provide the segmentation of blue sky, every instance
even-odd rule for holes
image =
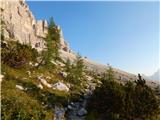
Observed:
[[[86,56],[91,59],[100,63],[105,64],[109,63],[114,67],[133,73],[143,73],[149,75],[156,71],[159,67],[159,30],[159,3],[157,2],[81,2],[53,2],[55,1],[47,2],[38,2],[28,1],[29,7],[36,18],[37,19],[49,19],[49,17],[53,16],[56,23],[61,26],[66,41],[69,42],[70,46],[74,51],[79,52],[82,56]]]

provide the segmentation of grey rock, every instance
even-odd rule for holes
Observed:
[[[77,115],[80,116],[85,116],[87,114],[87,110],[83,108],[82,108],[78,111]]]
[[[54,89],[61,90],[59,91],[64,91],[68,92],[69,90],[69,89],[65,84],[61,82],[58,82],[52,85],[53,90]]]
[[[66,109],[56,106],[55,105],[55,109],[54,112],[55,110],[54,120],[64,120],[65,110]]]

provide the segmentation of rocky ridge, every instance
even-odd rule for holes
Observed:
[[[30,10],[29,7],[24,0],[16,0],[12,1],[8,0],[2,0],[0,5],[1,13],[1,19],[4,23],[4,30],[3,30],[5,38],[12,38],[19,41],[20,43],[31,44],[32,47],[37,49],[39,51],[43,50],[45,48],[45,44],[44,39],[46,37],[48,25],[46,20],[36,20],[34,16]],[[61,49],[62,49],[68,52],[69,51],[69,47],[67,43],[64,41],[62,31],[61,32],[61,39],[60,37]],[[58,27],[59,29],[61,28],[59,27]]]

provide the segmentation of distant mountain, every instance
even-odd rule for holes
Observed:
[[[160,80],[160,69],[159,69],[152,75],[148,77],[152,80]]]
[[[147,75],[142,74],[143,78],[148,79],[146,80],[159,81],[160,83],[160,69],[158,69],[154,74],[150,76],[145,76]]]

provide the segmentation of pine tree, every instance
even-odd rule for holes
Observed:
[[[45,39],[46,43],[46,50],[42,52],[42,56],[43,56],[41,63],[43,63],[44,62],[47,67],[50,68],[52,64],[51,62],[52,60],[56,60],[59,59],[59,55],[60,43],[60,31],[56,25],[53,19],[53,17],[51,17],[48,23],[48,33]]]
[[[65,70],[67,73],[67,75],[66,80],[74,84],[80,84],[80,82],[84,79],[84,75],[85,67],[83,60],[79,54],[78,53],[76,61],[74,62],[76,63],[71,64],[69,58],[66,63]]]
[[[84,62],[81,56],[78,54],[77,57],[75,67],[75,71],[76,79],[79,81],[83,80],[84,76],[85,67]]]
[[[114,72],[111,66],[110,65],[107,71],[107,79],[110,80],[114,80]]]
[[[69,74],[71,70],[71,64],[70,59],[67,59],[64,70],[65,70],[66,73]]]

